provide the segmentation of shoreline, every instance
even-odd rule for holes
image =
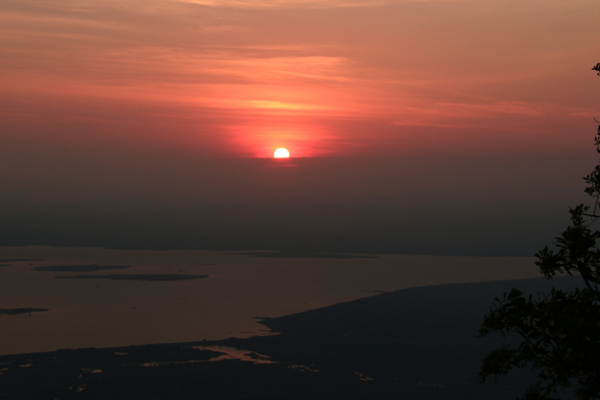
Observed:
[[[134,392],[145,393],[151,388],[170,387],[170,395],[156,395],[157,399],[203,395],[207,398],[234,399],[250,391],[261,398],[302,398],[359,399],[391,398],[395,396],[414,396],[421,399],[449,398],[474,399],[482,398],[499,399],[522,393],[527,376],[521,373],[502,379],[501,384],[479,384],[477,373],[481,359],[490,350],[500,345],[499,338],[475,339],[481,318],[494,297],[515,286],[532,293],[548,289],[552,284],[567,289],[577,287],[577,278],[546,279],[542,278],[463,284],[439,285],[399,290],[287,316],[263,319],[259,322],[273,331],[273,335],[219,340],[124,346],[104,348],[64,349],[51,352],[5,355],[1,356],[0,394],[15,395],[26,389],[25,382],[33,383],[45,393],[30,395],[31,399],[40,399],[67,384],[94,398],[100,393],[119,400],[125,380]],[[242,351],[243,360],[223,357],[217,346],[224,346]],[[59,366],[65,375],[49,387],[50,378],[57,379],[53,370]],[[303,395],[308,397],[294,397],[293,385],[305,385]],[[169,386],[169,380],[177,375],[181,385],[176,388]],[[202,374],[213,376],[213,385],[203,380]],[[81,376],[67,383],[64,376]],[[139,399],[128,391],[128,398]],[[199,379],[204,383],[199,387],[195,382]],[[246,380],[247,376],[253,377],[253,383]]]

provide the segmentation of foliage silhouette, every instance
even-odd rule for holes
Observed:
[[[483,360],[480,375],[482,382],[490,375],[504,375],[514,368],[529,368],[537,373],[537,380],[525,391],[523,400],[545,400],[556,399],[557,393],[573,390],[571,395],[580,400],[600,399],[600,250],[596,245],[600,232],[592,229],[592,225],[600,216],[600,164],[584,179],[587,184],[585,192],[594,199],[593,208],[582,204],[570,209],[571,224],[555,241],[555,250],[547,246],[535,255],[540,272],[548,279],[558,274],[579,275],[585,284],[583,288],[569,292],[553,289],[549,294],[525,297],[521,291],[515,288],[501,298],[495,298],[489,313],[485,316],[479,332],[481,337],[493,332],[499,333],[504,337],[515,334],[522,340],[518,346],[506,344],[488,354]],[[594,142],[600,154],[600,125]],[[600,74],[600,63],[592,68]]]

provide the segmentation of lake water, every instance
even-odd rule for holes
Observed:
[[[126,345],[207,340],[268,334],[264,327],[257,323],[256,317],[276,317],[374,295],[381,292],[419,286],[539,277],[533,258],[499,257],[451,257],[384,255],[373,258],[342,258],[254,257],[246,255],[205,251],[139,251],[92,248],[18,247],[0,247],[0,260],[15,259],[34,259],[38,261],[0,261],[0,276],[0,308],[46,308],[48,312],[13,315],[0,315],[0,354],[48,351],[65,348],[126,346]],[[95,275],[112,275],[169,274],[208,275],[208,278],[176,281],[153,281],[94,279],[57,279],[56,276]],[[86,272],[52,271],[34,270],[37,266],[128,265],[127,269]]]

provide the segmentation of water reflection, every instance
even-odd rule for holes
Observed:
[[[272,361],[269,356],[260,354],[255,352],[226,346],[195,346],[192,348],[199,350],[208,350],[222,353],[222,355],[210,359],[209,362],[213,362],[225,360],[237,360],[251,362],[255,364],[276,364],[279,362]]]

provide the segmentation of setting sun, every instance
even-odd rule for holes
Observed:
[[[290,154],[288,150],[284,148],[279,148],[274,151],[274,158],[289,158],[290,156]]]

